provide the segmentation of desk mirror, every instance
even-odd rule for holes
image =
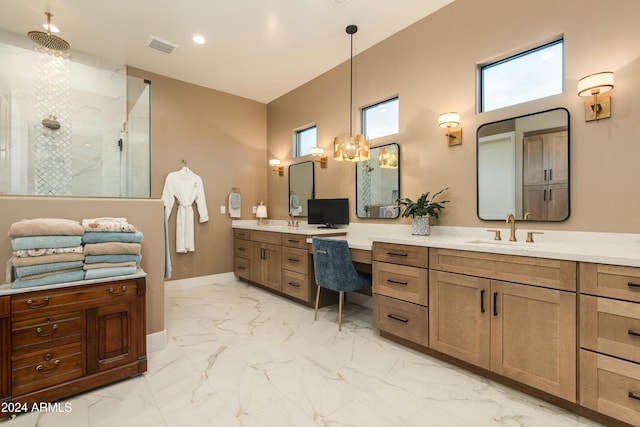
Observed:
[[[488,220],[504,220],[508,214],[513,213],[517,220],[542,221],[562,221],[567,219],[570,213],[569,180],[569,113],[564,107],[546,111],[508,119],[479,126],[477,133],[477,211],[479,219]]]
[[[301,216],[306,217],[307,199],[314,199],[314,162],[310,161],[289,165],[289,212],[294,216]]]
[[[356,211],[358,218],[397,218],[399,214],[398,200],[400,188],[400,146],[396,143],[370,148],[370,160],[356,163]]]

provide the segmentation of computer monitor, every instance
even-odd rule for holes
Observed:
[[[321,224],[323,225],[317,228],[336,228],[335,225],[344,225],[349,224],[349,199],[345,198],[334,198],[332,199],[309,199],[307,212],[308,218],[308,224]]]

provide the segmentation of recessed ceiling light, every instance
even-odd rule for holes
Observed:
[[[205,44],[206,41],[205,41],[204,37],[203,37],[199,35],[194,35],[192,39],[196,44],[201,44],[199,45]]]
[[[46,23],[42,25],[45,30],[49,30],[53,33],[58,33],[59,31],[59,29],[54,25],[50,25],[49,27]]]

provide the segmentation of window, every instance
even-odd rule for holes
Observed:
[[[397,97],[366,107],[362,109],[362,124],[363,134],[366,139],[372,139],[399,133],[399,98]]]
[[[295,131],[294,142],[294,157],[299,157],[311,154],[311,148],[316,146],[316,126],[315,125],[308,127]]]
[[[563,40],[559,40],[485,66],[480,67],[480,112],[489,111],[504,107],[553,95],[562,93],[564,88],[564,57]]]

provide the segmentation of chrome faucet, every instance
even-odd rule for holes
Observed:
[[[517,241],[515,233],[516,229],[515,222],[515,216],[512,214],[508,214],[506,218],[506,223],[511,225],[510,232],[510,236],[509,241]]]

